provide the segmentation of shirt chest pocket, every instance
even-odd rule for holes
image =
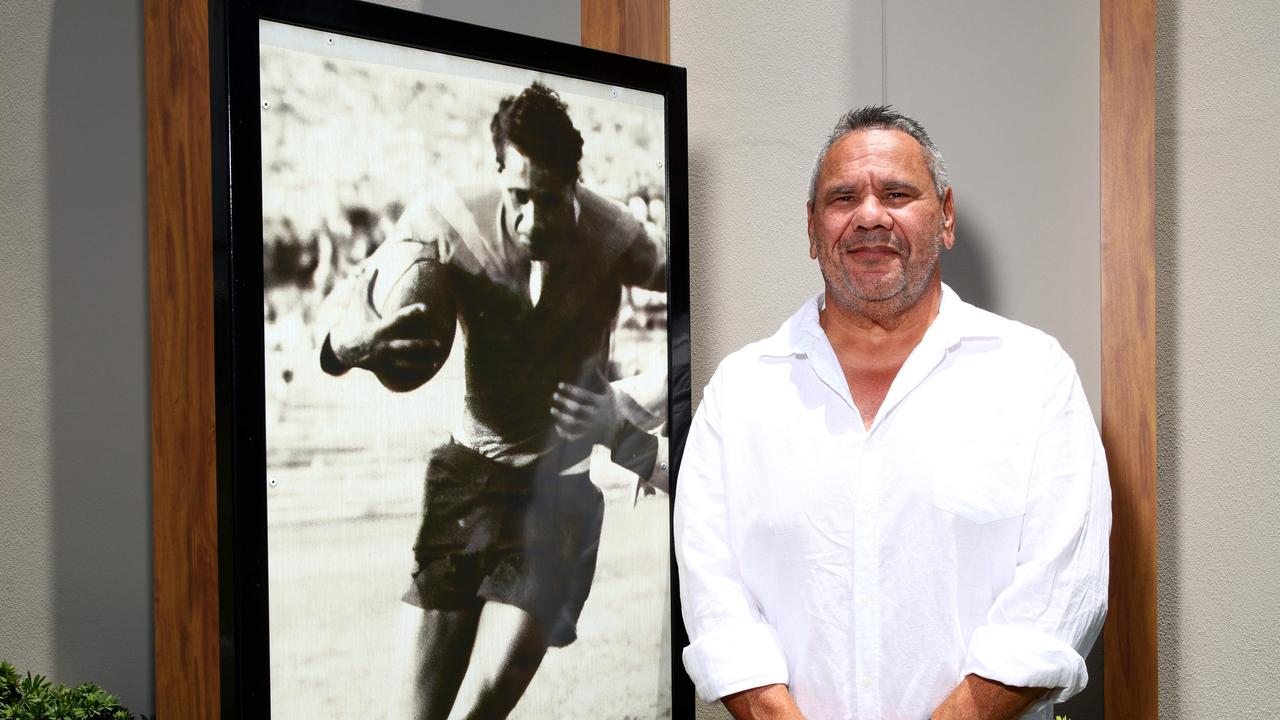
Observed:
[[[979,524],[984,524],[1020,516],[1025,513],[1033,449],[1028,444],[1014,441],[993,448],[990,443],[946,448],[954,452],[941,452],[935,460],[932,482],[932,501],[935,508]]]

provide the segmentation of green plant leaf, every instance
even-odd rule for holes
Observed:
[[[134,716],[120,704],[118,698],[91,683],[84,683],[72,689],[60,684],[54,684],[43,676],[27,673],[23,679],[13,665],[0,661],[0,720],[134,720]]]

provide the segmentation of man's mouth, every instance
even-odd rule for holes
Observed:
[[[894,256],[906,256],[905,247],[890,232],[856,233],[844,239],[839,249],[844,252],[866,260],[879,260]]]
[[[846,252],[871,257],[899,255],[899,251],[889,246],[863,246],[848,249]]]
[[[901,257],[902,253],[890,245],[862,245],[845,248],[844,253],[857,263],[869,267],[875,267],[883,265]]]

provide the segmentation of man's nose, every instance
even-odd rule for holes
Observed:
[[[857,230],[868,230],[880,228],[887,229],[892,229],[893,219],[879,199],[873,194],[868,194],[858,205],[852,219]]]
[[[530,231],[533,226],[535,217],[534,203],[530,200],[519,207],[515,225],[517,233],[526,233]]]

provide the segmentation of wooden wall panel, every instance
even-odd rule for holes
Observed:
[[[660,62],[669,62],[670,48],[669,0],[581,0],[581,33],[583,46]]]
[[[1104,700],[1107,720],[1155,720],[1158,716],[1156,593],[1155,313],[1154,235],[1154,165],[1155,71],[1154,0],[1101,0],[1101,126],[1102,432],[1112,478],[1113,515],[1110,610],[1104,633]]]
[[[156,714],[160,718],[211,719],[219,717],[219,657],[216,490],[211,187],[211,148],[208,7],[203,0],[147,0],[144,11],[147,109],[147,150],[151,372]]]

